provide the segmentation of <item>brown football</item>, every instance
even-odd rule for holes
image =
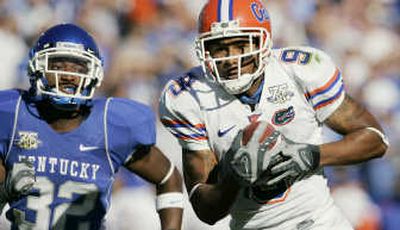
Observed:
[[[243,131],[242,143],[243,145],[247,145],[247,144],[250,140],[258,128],[263,129],[259,139],[258,140],[259,143],[261,143],[265,141],[265,139],[269,137],[274,133],[275,129],[272,125],[265,121],[255,121],[257,122],[253,122],[246,126]],[[273,144],[268,147],[271,148],[272,148],[275,143],[273,143]]]

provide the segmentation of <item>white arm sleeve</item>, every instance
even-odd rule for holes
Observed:
[[[316,114],[317,119],[322,122],[326,119],[337,109],[344,99],[345,91],[341,72],[329,56],[324,52],[315,48],[305,47],[293,47],[282,51],[283,55],[293,55],[288,52],[299,52],[305,55],[309,55],[309,61],[306,63],[302,63],[295,65],[290,65],[293,72],[304,91],[305,96],[306,98],[312,106]]]
[[[160,119],[162,123],[167,129],[170,132],[177,138],[181,146],[186,149],[193,150],[209,149],[207,130],[206,131],[205,123],[201,115],[202,113],[198,104],[189,90],[179,90],[179,84],[175,81],[170,81],[166,86],[161,96],[159,107]]]

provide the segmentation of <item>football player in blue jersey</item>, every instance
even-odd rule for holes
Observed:
[[[155,116],[148,107],[131,100],[119,98],[106,98],[92,99],[96,88],[100,86],[103,78],[102,60],[97,45],[91,36],[84,29],[72,24],[61,24],[50,28],[41,35],[31,51],[28,70],[31,87],[28,91],[22,90],[8,90],[0,92],[0,201],[3,205],[8,201],[10,208],[5,214],[12,224],[12,229],[99,229],[103,227],[104,217],[110,205],[110,195],[115,175],[122,165],[155,185],[157,190],[156,207],[160,217],[162,229],[181,229],[183,201],[181,177],[174,165],[155,145]]]

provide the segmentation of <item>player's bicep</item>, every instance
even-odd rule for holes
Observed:
[[[367,127],[371,127],[380,128],[379,124],[371,113],[363,106],[359,103],[352,99],[349,95],[345,95],[344,99],[340,106],[331,114],[325,122],[330,128],[341,134],[346,134],[351,132],[357,130]]]
[[[192,150],[183,149],[183,163],[185,184],[189,191],[195,185],[199,183],[206,183],[211,180],[215,180],[215,178],[210,178],[215,176],[215,170],[218,163],[217,159],[215,155],[212,151],[207,149],[203,150],[191,151]]]
[[[170,168],[170,161],[157,147],[153,146],[140,146],[135,152],[129,161],[125,165],[126,169],[127,168],[149,182],[156,184],[160,182],[168,172]]]

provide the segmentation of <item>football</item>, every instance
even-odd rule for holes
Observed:
[[[233,155],[233,159],[229,161],[234,172],[241,184],[248,186],[255,182],[264,171],[268,168],[271,157],[275,152],[279,151],[279,143],[281,143],[281,135],[272,125],[265,121],[258,121],[251,123],[242,130],[242,133],[240,147]]]
[[[245,127],[243,131],[242,144],[244,146],[246,146],[252,138],[258,138],[257,142],[261,144],[262,143],[267,140],[266,139],[266,138],[271,137],[271,143],[268,144],[268,150],[273,148],[277,142],[278,138],[274,138],[272,137],[275,131],[276,131],[274,127],[269,123],[265,121],[257,121],[251,123]]]

